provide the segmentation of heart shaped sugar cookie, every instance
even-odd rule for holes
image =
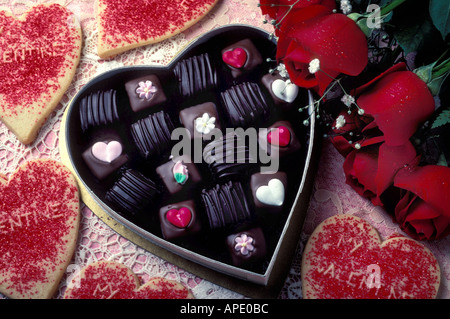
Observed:
[[[17,19],[10,12],[0,11],[0,118],[22,143],[28,144],[34,141],[38,131],[48,117],[58,104],[71,82],[79,62],[81,47],[81,29],[73,14],[65,8],[57,4],[41,4],[32,8],[21,17]]]
[[[60,163],[52,160],[35,160],[24,163],[8,180],[4,177],[0,178],[0,292],[11,298],[39,299],[52,297],[71,259],[75,248],[80,219],[79,194],[76,182],[70,171]]]
[[[167,0],[163,1],[153,0],[139,0],[135,1],[123,0],[97,0],[98,49],[98,55],[102,58],[109,58],[126,51],[134,48],[153,43],[159,42],[185,30],[194,24],[207,14],[214,6],[218,0]]]
[[[74,277],[65,292],[64,299],[193,299],[192,293],[180,283],[162,278],[153,278],[140,287],[140,279],[133,273],[133,271],[124,265],[113,261],[99,261],[84,267],[78,275]]]
[[[423,245],[409,238],[401,236],[392,236],[382,243],[377,232],[369,223],[362,219],[351,215],[337,215],[327,219],[316,228],[305,247],[302,263],[302,290],[304,298],[333,299],[405,299],[409,298],[416,299],[435,298],[440,284],[440,268],[434,255]]]

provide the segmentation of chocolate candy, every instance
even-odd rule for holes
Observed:
[[[105,199],[122,210],[122,213],[127,213],[133,215],[149,210],[153,209],[161,192],[156,183],[139,172],[132,169],[127,169],[106,194]]]
[[[270,108],[265,97],[256,83],[249,82],[246,82],[236,85],[221,93],[221,99],[227,113],[230,122],[232,126],[246,128],[251,126],[255,126],[267,120],[270,115]]]
[[[293,83],[288,79],[284,78],[278,73],[270,74],[270,73],[263,76],[261,81],[262,83],[270,94],[273,100],[276,105],[287,106],[293,103],[296,99],[299,93],[299,87]]]
[[[243,221],[250,220],[253,216],[253,210],[248,202],[240,182],[231,182],[231,181],[222,185],[217,185],[213,188],[208,190],[203,190],[201,194],[202,201],[206,211],[209,222],[210,228],[213,229],[223,228],[229,226],[234,226]]]
[[[86,131],[90,127],[94,127],[109,124],[119,120],[117,105],[116,91],[112,89],[109,90],[94,92],[81,99],[79,109],[80,119],[82,131]]]
[[[206,53],[200,55],[191,57],[180,61],[176,65],[174,69],[174,74],[178,80],[179,92],[183,97],[190,97],[203,92],[216,88],[218,84],[218,78],[216,70],[214,66],[211,62],[208,54]]]
[[[263,62],[262,56],[261,55],[253,43],[250,39],[244,39],[224,48],[221,52],[223,62],[230,68],[232,76],[236,78],[242,75],[255,69],[259,65]]]
[[[280,171],[270,174],[256,173],[251,176],[250,181],[250,186],[253,197],[254,205],[258,212],[267,213],[277,213],[282,211],[288,189],[287,177],[286,173]]]
[[[221,126],[218,112],[214,103],[210,102],[205,103],[194,106],[181,110],[179,114],[180,120],[184,127],[189,131],[191,138],[199,137],[200,138],[210,139],[215,130],[220,130]]]
[[[260,227],[255,227],[250,229],[229,235],[226,240],[229,252],[231,256],[233,264],[237,266],[248,266],[262,260],[266,255],[266,243],[265,238],[263,232]]]
[[[162,165],[156,168],[156,171],[169,193],[172,195],[185,191],[191,190],[193,188],[201,181],[201,176],[198,170],[195,165],[188,156],[184,155],[183,156],[177,157]]]
[[[87,150],[83,152],[82,157],[94,176],[101,180],[102,180],[118,169],[128,161],[128,156],[124,152],[123,147],[123,143],[119,135],[114,130],[110,130],[106,131],[101,131],[101,134],[95,138]]]
[[[231,132],[220,138],[209,143],[204,147],[203,156],[204,160],[208,165],[210,171],[216,179],[220,179],[229,177],[238,176],[243,172],[247,170],[257,163],[257,153],[251,151],[249,145],[247,145],[244,137],[239,135],[235,132]]]
[[[164,103],[167,99],[159,79],[156,75],[150,75],[142,77],[126,82],[125,84],[125,88],[127,92],[131,108],[135,112],[137,112],[148,108],[154,106]]]
[[[189,236],[198,233],[201,229],[201,223],[197,215],[197,209],[194,200],[188,200],[163,206],[159,211],[159,216],[161,225],[161,229],[163,237],[168,240],[172,240],[181,237]]]
[[[154,155],[161,155],[168,151],[172,145],[171,136],[174,126],[168,114],[163,111],[159,111],[159,112],[152,114],[147,117],[142,119],[131,125],[131,133],[134,141],[142,156],[147,159]]]
[[[260,130],[258,138],[260,148],[272,157],[283,157],[296,152],[300,149],[301,145],[296,135],[290,122],[288,121],[277,121],[265,130]]]

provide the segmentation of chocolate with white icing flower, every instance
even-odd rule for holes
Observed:
[[[262,229],[259,227],[255,227],[250,229],[229,235],[227,238],[227,242],[228,250],[230,254],[231,258],[233,264],[237,266],[248,266],[252,264],[256,263],[265,257],[266,253],[266,243],[264,235]]]
[[[198,138],[210,139],[213,134],[214,134],[214,130],[220,130],[221,126],[218,112],[214,103],[210,102],[200,104],[181,110],[179,114],[180,121],[183,125],[189,132],[191,138],[200,137]]]
[[[150,107],[156,106],[166,102],[167,98],[161,85],[159,78],[155,75],[148,75],[129,81],[125,84],[125,88],[127,92],[131,108],[135,112],[141,111]]]

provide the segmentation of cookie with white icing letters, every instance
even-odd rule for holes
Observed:
[[[73,78],[80,59],[82,36],[81,28],[75,16],[66,8],[57,4],[40,4],[31,8],[18,19],[11,12],[0,11],[0,119],[16,136],[24,144],[30,144],[35,140],[39,130],[57,106],[70,84]]]
[[[435,298],[440,284],[440,268],[436,259],[430,250],[423,245],[412,239],[398,235],[392,236],[382,242],[378,233],[367,221],[355,216],[343,214],[331,217],[322,222],[314,231],[308,241],[303,254],[301,276],[302,274],[302,293],[304,299],[422,299]]]
[[[66,269],[70,262],[76,246],[80,220],[80,206],[79,193],[76,181],[69,169],[59,162],[48,159],[28,161],[9,177],[0,175],[0,292],[11,298],[20,299],[37,299],[52,298]]]

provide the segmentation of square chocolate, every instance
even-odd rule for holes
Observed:
[[[172,159],[168,162],[156,168],[156,171],[169,193],[172,195],[180,193],[184,191],[188,191],[195,187],[202,179],[200,173],[195,165],[189,156],[183,155]]]
[[[215,130],[220,130],[221,128],[219,116],[215,104],[211,102],[207,102],[184,109],[180,111],[179,115],[180,121],[187,130],[189,131],[191,138],[197,138],[211,139],[211,136],[214,134]]]
[[[156,75],[150,75],[142,77],[126,82],[125,86],[129,99],[130,105],[133,111],[136,112],[164,103],[167,99],[159,79]]]
[[[224,48],[221,52],[223,62],[230,68],[232,76],[236,78],[240,76],[245,73],[250,72],[263,62],[262,56],[253,43],[250,39],[244,39]]]
[[[227,239],[227,244],[232,260],[233,264],[237,266],[247,266],[259,261],[265,257],[266,253],[266,243],[263,232],[260,227],[254,227],[254,228],[236,233],[228,236]]]
[[[193,200],[188,200],[181,202],[170,204],[161,208],[159,211],[159,215],[163,237],[167,240],[171,240],[176,238],[188,236],[198,233],[201,229],[201,222],[197,215],[197,211],[195,203]]]
[[[118,169],[128,161],[128,157],[124,150],[123,143],[119,135],[115,132],[111,130],[101,131],[99,135],[92,140],[94,140],[88,148],[82,153],[82,157],[94,176],[100,180],[103,180],[112,173]]]
[[[259,145],[260,149],[270,156],[274,158],[281,158],[290,154],[294,153],[300,149],[301,144],[296,135],[290,122],[288,121],[278,121],[274,123],[274,124],[267,128],[267,130],[263,129],[260,130],[258,135]]]
[[[258,173],[253,174],[250,179],[250,187],[253,197],[254,203],[256,210],[260,212],[275,213],[282,211],[284,205],[287,192],[288,183],[287,182],[287,173],[279,171],[277,172],[268,174]]]
[[[294,102],[297,97],[299,93],[299,87],[286,78],[284,78],[277,72],[275,73],[269,73],[263,76],[261,80],[262,83],[270,94],[275,104],[285,106],[289,105]]]

